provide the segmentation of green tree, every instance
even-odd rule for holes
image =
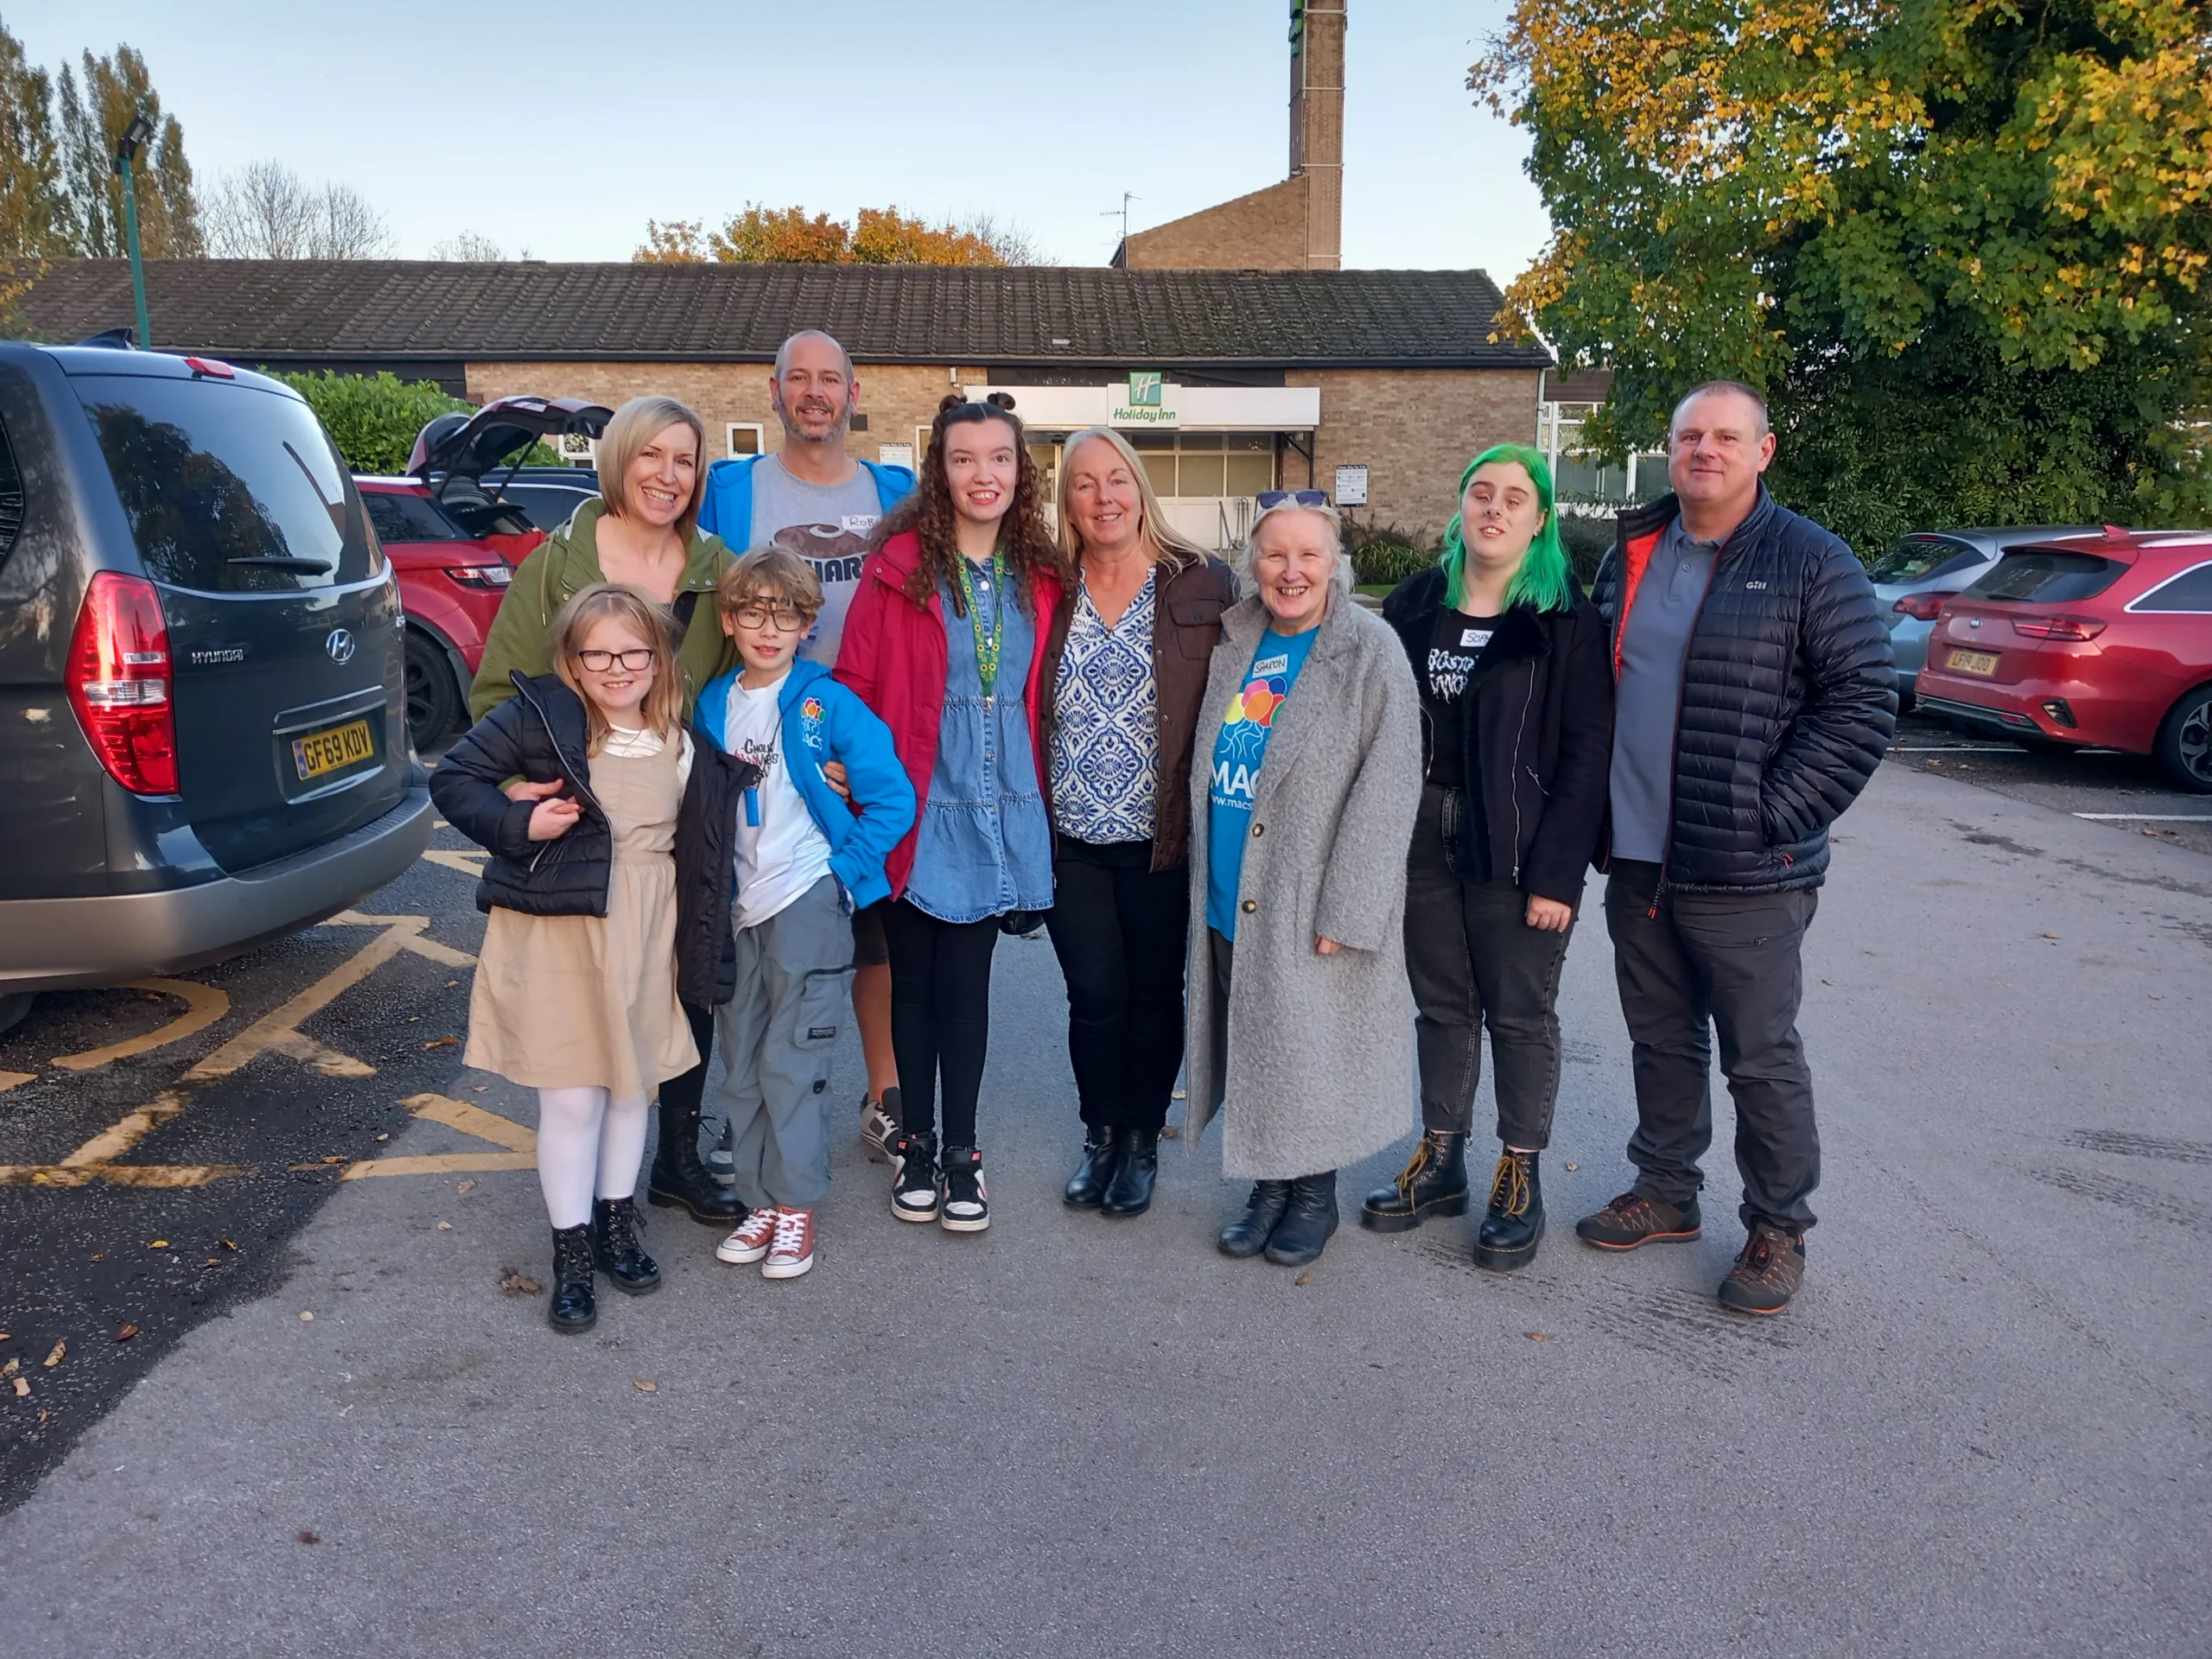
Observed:
[[[116,143],[137,114],[144,114],[154,128],[154,140],[142,149],[133,165],[141,247],[146,257],[198,257],[204,253],[190,165],[185,155],[181,130],[175,117],[164,115],[142,54],[122,44],[110,59],[82,54],[81,82],[65,64],[60,76],[61,176],[67,205],[67,239],[70,251],[84,257],[119,257],[126,252],[120,179],[112,168]]]
[[[43,71],[29,63],[20,42],[0,24],[0,259],[35,261],[61,251],[61,232],[65,204],[60,187],[60,158],[53,125],[51,79]]]
[[[1573,365],[1615,369],[1613,399],[1592,433],[1616,454],[1659,441],[1673,400],[1694,381],[1725,375],[1767,393],[1783,442],[1772,477],[1777,493],[1834,525],[1865,553],[1911,524],[2055,521],[2202,522],[2212,512],[2212,465],[2202,435],[2212,394],[2212,33],[2199,0],[1517,0],[1505,33],[1470,73],[1470,86],[1534,135],[1529,168],[1551,213],[1554,239],[1508,296]]]
[[[446,392],[433,381],[403,382],[388,371],[369,376],[315,371],[275,375],[300,392],[320,418],[353,472],[391,474],[403,472],[421,428],[439,414],[469,410],[472,406]]]

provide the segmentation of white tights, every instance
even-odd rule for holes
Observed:
[[[647,1137],[646,1100],[643,1097],[610,1098],[609,1090],[596,1087],[539,1089],[540,1120],[537,1134],[537,1166],[551,1225],[560,1230],[588,1223],[593,1198],[623,1198],[633,1194]]]

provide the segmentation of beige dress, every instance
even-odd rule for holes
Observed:
[[[698,1057],[676,993],[674,960],[676,912],[673,840],[683,788],[678,742],[667,742],[655,754],[628,759],[604,751],[590,762],[588,785],[609,818],[613,849],[606,916],[536,916],[499,907],[491,912],[474,981],[466,1064],[538,1089],[600,1086],[619,1099],[647,1096],[659,1083],[692,1068]]]

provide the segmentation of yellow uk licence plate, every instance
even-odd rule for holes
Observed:
[[[360,720],[294,738],[291,747],[298,777],[304,781],[372,759],[375,753],[368,721]]]
[[[1961,650],[1954,648],[1949,651],[1948,666],[1955,671],[1980,676],[1993,675],[1996,671],[1999,658],[1997,653]]]

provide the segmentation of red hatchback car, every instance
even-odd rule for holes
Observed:
[[[2155,756],[2179,788],[2212,794],[2212,533],[2137,531],[2108,525],[2102,537],[2015,548],[1941,610],[1916,689],[1921,709],[2035,744],[2104,747]]]

